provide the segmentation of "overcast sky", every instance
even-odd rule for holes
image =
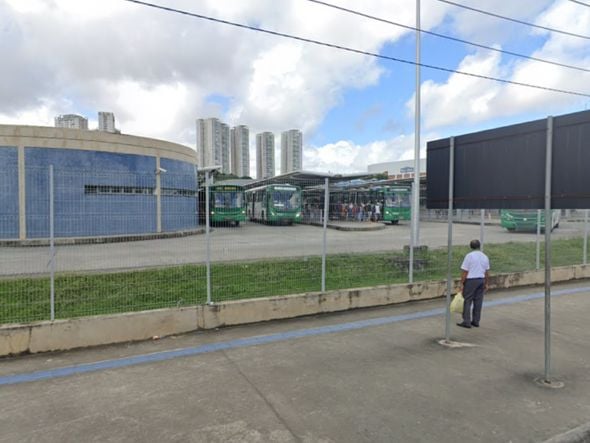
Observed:
[[[0,0],[0,123],[52,126],[55,115],[73,112],[87,117],[91,128],[97,126],[97,111],[113,111],[122,133],[165,139],[195,147],[195,119],[217,116],[230,125],[249,125],[252,145],[257,132],[274,131],[278,138],[281,131],[299,127],[304,133],[304,169],[346,173],[366,170],[368,164],[413,158],[415,69],[412,65],[360,55],[265,34],[134,4],[123,0]],[[522,87],[422,68],[422,151],[428,140],[590,108],[590,98]],[[306,0],[158,0],[161,5],[401,59],[415,60],[415,33],[410,30],[329,8]],[[434,0],[421,0],[422,29],[517,53],[590,69],[590,40],[537,29],[485,15]],[[590,94],[590,73],[541,63],[427,35],[422,37],[422,62],[429,65],[554,88]],[[590,8],[568,0],[455,0],[461,4],[549,27],[590,37]],[[334,4],[409,26],[415,26],[415,0],[328,0]]]

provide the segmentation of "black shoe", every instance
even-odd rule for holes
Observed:
[[[471,328],[471,325],[464,323],[457,323],[457,327],[458,326],[465,328]]]
[[[473,322],[472,321],[471,326],[478,328],[476,327],[479,327],[479,323]]]

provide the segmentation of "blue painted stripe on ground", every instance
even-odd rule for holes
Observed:
[[[407,314],[376,318],[334,325],[296,330],[261,336],[237,339],[229,341],[173,350],[103,361],[70,366],[45,370],[4,376],[0,376],[0,385],[11,385],[49,379],[65,377],[73,375],[132,366],[147,363],[160,362],[177,358],[192,356],[219,351],[246,347],[284,341],[299,338],[354,330],[441,315],[445,314],[445,308],[436,308]],[[484,302],[484,307],[489,307],[512,304],[543,298],[545,292],[538,292],[529,294]],[[582,287],[552,292],[552,297],[577,294],[590,291],[590,287]]]

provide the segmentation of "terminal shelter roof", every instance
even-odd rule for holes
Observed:
[[[308,171],[295,171],[261,180],[254,180],[244,186],[247,188],[251,188],[269,184],[286,184],[286,183],[303,187],[307,187],[321,185],[325,184],[325,179],[328,178],[331,184],[342,182],[348,182],[352,180],[358,180],[369,179],[375,177],[375,174],[364,172],[366,173],[344,174],[336,174]]]

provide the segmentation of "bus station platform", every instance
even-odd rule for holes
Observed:
[[[452,324],[451,339],[457,346],[441,346],[445,328],[444,303],[442,299],[200,332],[145,342],[65,352],[0,359],[0,442],[154,441],[163,442],[351,442],[513,442],[587,442],[590,437],[590,334],[587,321],[590,310],[590,280],[553,286],[551,304],[552,326],[550,383],[544,383],[544,309],[543,288],[535,287],[490,292],[486,297],[480,328],[462,329]]]
[[[332,229],[343,231],[372,231],[385,229],[387,226],[384,222],[377,222],[365,221],[361,222],[355,221],[346,221],[330,220],[327,224],[327,228]],[[314,226],[323,227],[323,223],[310,221],[311,222],[303,222],[303,224],[308,224]]]

